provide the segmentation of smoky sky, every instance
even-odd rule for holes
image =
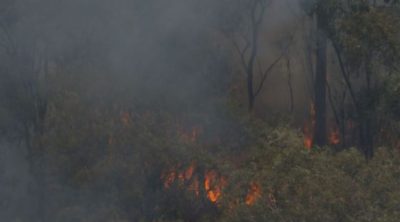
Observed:
[[[211,39],[215,27],[211,23],[215,19],[210,17],[212,10],[208,10],[200,5],[198,1],[127,1],[121,0],[111,1],[86,0],[82,1],[20,1],[11,9],[16,15],[16,20],[10,20],[16,44],[21,47],[35,47],[40,51],[46,51],[55,62],[63,61],[65,63],[78,65],[92,62],[103,68],[102,72],[117,85],[113,88],[145,97],[166,95],[171,99],[193,96],[205,93],[215,87],[210,85],[209,77],[214,78],[217,73],[209,74],[227,68],[222,64],[216,64],[222,61],[223,54],[215,40]]]
[[[223,38],[219,31],[224,28],[225,20],[240,21],[240,17],[247,14],[236,7],[246,1],[237,0],[233,1],[220,0],[222,1],[176,0],[167,1],[155,0],[148,1],[140,0],[117,0],[113,1],[99,0],[22,0],[20,1],[5,1],[4,6],[12,32],[15,37],[15,44],[21,47],[36,47],[38,51],[45,51],[55,63],[62,61],[71,66],[94,64],[99,70],[86,85],[89,92],[91,87],[99,88],[101,84],[105,92],[102,97],[123,95],[128,93],[140,100],[151,98],[187,103],[196,100],[208,100],[207,96],[226,93],[227,87],[232,77],[232,68],[235,64],[229,41]],[[265,28],[271,30],[280,29],[282,24],[290,22],[297,14],[297,0],[289,1],[270,1],[270,10],[267,11]],[[264,50],[262,54],[268,54],[271,50]]]

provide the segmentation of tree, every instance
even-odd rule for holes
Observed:
[[[266,68],[263,67],[263,63],[260,58],[259,54],[260,46],[260,39],[263,26],[265,19],[265,13],[269,4],[269,0],[249,0],[243,2],[239,1],[239,11],[244,14],[239,18],[238,26],[233,29],[235,30],[224,30],[224,34],[233,41],[234,47],[239,57],[243,69],[246,75],[246,83],[248,106],[248,110],[252,111],[254,107],[256,98],[259,96],[268,77],[272,70],[284,56],[286,51],[290,44],[284,48],[280,54]]]
[[[27,160],[34,180],[30,188],[35,200],[35,214],[44,222],[44,199],[45,195],[44,168],[44,153],[42,149],[40,138],[44,131],[44,126],[47,109],[47,96],[46,83],[48,63],[46,55],[43,49],[38,46],[35,38],[25,41],[25,33],[18,32],[16,26],[20,25],[18,15],[13,2],[7,2],[10,4],[2,5],[0,25],[1,52],[1,56],[3,60],[1,66],[2,76],[2,100],[4,108],[13,114],[13,119],[15,123],[16,134],[21,136],[27,150]]]
[[[354,0],[341,5],[340,10],[336,17],[335,27],[333,27],[331,35],[332,44],[340,66],[341,74],[350,95],[352,111],[354,110],[355,121],[357,125],[359,137],[358,140],[359,146],[365,155],[367,159],[372,159],[374,151],[374,141],[379,129],[377,120],[379,117],[377,110],[380,99],[384,80],[395,69],[398,62],[399,54],[399,28],[398,24],[399,18],[395,11],[395,5],[378,4],[374,4],[364,1]]]
[[[315,57],[316,61],[312,74],[315,72],[315,76],[313,76],[313,95],[315,118],[315,123],[313,131],[312,145],[323,146],[327,145],[327,69],[327,59],[328,41],[330,25],[335,12],[334,10],[337,2],[333,0],[326,1],[316,0],[314,1],[302,1],[303,8],[314,21],[315,19],[316,29],[316,53]]]
[[[324,6],[325,2],[319,2],[317,3],[315,15],[316,19],[317,27],[317,43],[316,62],[314,88],[315,125],[314,134],[313,139],[314,139],[313,143],[318,146],[323,146],[327,144],[327,127],[326,123],[327,119],[326,98],[327,88],[327,35],[326,30],[328,15],[325,11]]]

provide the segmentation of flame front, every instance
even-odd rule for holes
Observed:
[[[185,169],[177,170],[181,167],[173,167],[162,174],[161,179],[163,181],[163,185],[165,189],[170,189],[175,182],[181,189],[186,187],[186,190],[194,193],[198,198],[200,195],[200,189],[204,189],[205,193],[205,197],[212,203],[216,203],[222,198],[224,189],[228,184],[228,180],[217,171],[215,170],[206,170],[204,173],[204,180],[202,181],[198,178],[202,178],[196,173],[196,166],[193,162],[190,166]],[[254,204],[262,195],[262,189],[260,184],[255,182],[251,182],[245,198],[245,204],[250,206]]]
[[[168,189],[177,181],[180,186],[186,184],[189,191],[194,192],[196,196],[200,196],[200,183],[198,175],[195,176],[196,167],[193,162],[188,168],[182,171],[176,170],[176,168],[171,168],[173,169],[167,171],[162,174],[161,179],[163,182],[164,189]],[[217,171],[213,170],[209,170],[205,172],[204,177],[203,185],[206,195],[207,199],[214,203],[216,203],[221,197],[223,188],[227,185],[227,181],[225,177],[219,175]]]

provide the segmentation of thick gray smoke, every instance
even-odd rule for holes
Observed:
[[[21,221],[31,215],[36,203],[29,199],[33,191],[29,189],[32,178],[29,162],[30,155],[27,150],[26,136],[41,126],[28,127],[27,120],[38,118],[32,114],[37,108],[36,103],[44,95],[51,97],[57,95],[52,93],[66,91],[76,93],[83,97],[90,103],[95,103],[118,107],[124,105],[126,109],[144,110],[149,109],[168,111],[179,113],[195,111],[208,113],[211,120],[222,112],[220,103],[229,96],[230,84],[237,76],[244,77],[231,42],[221,31],[228,21],[235,23],[248,15],[235,6],[247,1],[237,0],[223,0],[219,1],[203,0],[50,0],[2,0],[0,4],[0,76],[2,94],[0,112],[0,215],[1,221]],[[266,66],[279,55],[280,49],[278,39],[291,33],[298,26],[297,22],[302,15],[296,0],[280,1],[272,1],[266,13],[260,55],[266,61],[261,61]],[[266,86],[265,94],[273,95],[274,99],[266,96],[260,98],[260,104],[272,106],[278,104],[278,108],[287,109],[287,102],[280,103],[288,98],[287,94],[278,96],[270,92],[281,91],[287,84],[285,67],[277,67]],[[86,197],[65,184],[60,192],[48,199],[83,202],[82,206],[97,201]],[[90,214],[92,209],[88,208],[83,210],[67,209],[65,214],[74,215],[65,221],[80,221],[79,214]],[[56,86],[49,86],[42,82],[46,77],[57,83],[64,83]],[[229,128],[226,123],[214,121],[214,128]],[[305,91],[301,86],[294,89],[300,98]],[[48,201],[54,208],[65,203]],[[299,81],[299,73],[295,73],[294,82]],[[300,67],[301,60],[293,64]],[[23,99],[26,94],[32,96]],[[66,89],[53,88],[59,86]]]
[[[29,199],[27,188],[31,180],[29,169],[25,159],[26,153],[24,153],[24,148],[22,144],[18,144],[1,141],[0,146],[0,182],[1,186],[0,191],[0,204],[1,208],[0,213],[2,220],[9,221],[13,221],[24,213],[23,209],[28,209],[32,204]]]

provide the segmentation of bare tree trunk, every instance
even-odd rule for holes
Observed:
[[[315,123],[314,140],[314,144],[318,146],[323,146],[327,144],[327,140],[326,109],[326,99],[327,63],[327,37],[324,31],[324,21],[323,15],[317,14],[317,32],[318,37],[317,42],[317,50],[316,73],[314,89],[315,97],[315,108],[316,116]]]
[[[255,98],[254,92],[253,77],[253,73],[252,68],[248,68],[252,71],[248,71],[247,74],[247,81],[248,99],[248,109],[251,113],[252,109],[253,111]]]
[[[255,1],[253,4],[251,11],[251,42],[252,42],[250,55],[249,60],[247,66],[247,79],[248,101],[248,111],[252,111],[254,107],[255,96],[256,97],[254,90],[254,67],[256,60],[258,52],[259,31],[260,27],[262,21],[265,8],[261,4],[262,13],[257,18],[257,10],[259,2]]]
[[[334,43],[334,47],[336,55],[337,55],[341,71],[350,95],[352,101],[355,109],[356,119],[358,126],[358,134],[359,138],[358,144],[360,148],[364,154],[367,160],[373,157],[374,134],[373,129],[374,131],[373,124],[374,120],[371,115],[373,114],[374,100],[372,91],[371,87],[372,67],[370,66],[371,62],[367,59],[365,70],[366,84],[365,94],[365,98],[356,97],[356,93],[351,82],[349,74],[346,70],[345,65],[343,61],[339,47]],[[364,103],[362,99],[365,99]]]
[[[25,138],[28,151],[28,155],[27,159],[30,165],[30,168],[33,178],[31,190],[34,201],[34,216],[38,222],[48,222],[46,210],[46,193],[47,189],[46,178],[46,172],[45,153],[42,141],[42,137],[45,130],[45,120],[47,112],[47,93],[45,80],[41,78],[41,73],[47,74],[48,62],[46,57],[43,64],[35,64],[32,62],[32,66],[25,72],[21,71],[22,75],[32,75],[29,79],[24,81],[24,90],[25,96],[31,100],[31,105],[33,114],[31,118],[21,118],[25,126]],[[27,57],[33,61],[35,59]]]
[[[374,143],[373,134],[373,114],[375,103],[374,99],[374,95],[373,95],[371,86],[372,70],[370,59],[368,57],[366,65],[366,95],[365,102],[361,104],[363,104],[363,108],[360,120],[361,124],[360,129],[360,145],[367,159],[371,159],[373,156],[373,147]]]
[[[287,72],[288,77],[287,81],[289,92],[289,96],[290,102],[289,107],[290,113],[293,113],[294,109],[294,95],[293,91],[292,76],[291,64],[289,56],[286,56],[286,60]]]

